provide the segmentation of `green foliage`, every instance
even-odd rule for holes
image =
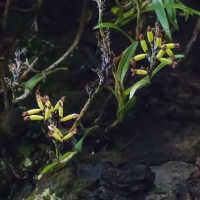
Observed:
[[[63,154],[60,159],[60,161],[61,161],[68,157],[72,152],[68,152],[64,154]]]
[[[58,162],[56,161],[50,164],[43,168],[43,169],[40,174],[42,175],[51,169],[56,165],[61,164],[59,163],[64,163],[61,161],[65,161],[66,162],[70,160],[71,159],[66,159],[69,158],[70,158],[71,154],[73,157],[74,153],[75,152],[68,152],[64,154],[63,154],[60,159],[60,162]]]
[[[113,28],[120,31],[121,32],[128,37],[131,42],[135,41],[120,28],[120,27],[135,19],[140,20],[142,14],[148,12],[152,11],[154,10],[163,28],[170,39],[172,39],[169,25],[170,23],[177,29],[178,29],[178,25],[176,17],[177,14],[176,11],[178,9],[182,10],[186,20],[188,19],[189,15],[194,15],[192,14],[199,15],[200,17],[200,12],[189,7],[185,5],[179,0],[152,0],[152,3],[150,0],[148,4],[142,4],[138,6],[137,7],[138,1],[131,1],[133,7],[127,11],[118,6],[113,7],[111,10],[116,16],[117,17],[114,23],[107,22],[101,23],[102,27]],[[98,26],[95,26],[95,28],[99,28],[99,24]]]
[[[125,105],[120,109],[119,108],[118,115],[119,116],[125,116],[125,115],[131,108],[135,106],[136,102],[136,99],[134,95],[133,97],[129,99]]]
[[[138,42],[135,42],[129,46],[124,52],[118,66],[118,68],[116,72],[114,72],[115,82],[115,89],[113,92],[118,101],[118,107],[117,116],[119,121],[122,121],[126,112],[133,106],[134,106],[135,102],[134,100],[128,101],[127,101],[125,96],[123,95],[124,89],[123,81],[126,74],[130,65],[130,60],[135,54],[138,44]]]
[[[164,6],[162,0],[152,0],[152,4],[156,13],[157,16],[164,30],[168,37],[172,40],[171,34],[168,21],[167,18],[164,8]]]
[[[93,131],[98,128],[100,128],[98,126],[94,126],[94,127],[89,128],[84,135],[75,146],[75,151],[81,152],[82,150],[83,141],[86,136]]]
[[[113,28],[121,32],[127,37],[128,37],[128,38],[132,44],[134,41],[128,34],[124,32],[121,28],[114,24],[110,22],[106,22],[108,23],[102,23],[102,27],[105,28]],[[96,26],[92,29],[96,29],[101,27],[98,25]]]
[[[132,99],[134,95],[136,90],[148,85],[149,83],[150,85],[150,81],[148,76],[145,76],[145,77],[141,79],[141,80],[137,82],[132,86],[125,91],[124,94],[126,95],[130,94],[130,97],[128,98]]]
[[[58,162],[54,162],[48,165],[42,170],[40,174],[42,175],[51,169],[56,165],[58,164]]]
[[[125,52],[122,57],[118,66],[117,73],[120,79],[121,86],[124,90],[123,81],[125,76],[127,72],[130,65],[130,60],[135,54],[136,48],[137,50],[138,42],[134,42],[133,44],[128,47],[125,51]]]
[[[68,70],[68,68],[58,68],[56,69],[51,71],[43,72],[38,73],[30,79],[25,83],[25,88],[27,88],[31,91],[39,81],[41,81],[44,77],[45,76],[46,76],[57,71],[62,70]]]
[[[166,8],[166,9],[168,16],[169,19],[173,26],[178,30],[179,29],[176,17],[176,9],[174,8]],[[163,0],[163,3],[166,4],[168,3],[169,4],[173,5],[174,4],[174,0]]]
[[[134,98],[135,100],[135,93],[137,90],[149,85],[151,83],[149,79],[149,76],[148,75],[146,76],[139,81],[137,82],[132,86],[127,89],[124,93],[124,95],[129,95],[130,100],[131,99]],[[152,77],[158,73],[158,71],[159,71],[164,67],[167,65],[163,63],[161,63],[153,70],[152,75]],[[179,54],[175,55],[176,59],[177,58],[185,57],[183,55]]]

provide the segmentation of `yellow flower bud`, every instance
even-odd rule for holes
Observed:
[[[60,99],[59,104],[59,115],[62,120],[63,117],[63,103]]]
[[[63,137],[63,135],[60,130],[55,127],[55,132],[61,137]]]
[[[41,110],[42,109],[33,109],[22,113],[22,116],[30,115],[39,113]]]
[[[45,118],[43,116],[35,115],[30,115],[32,116],[28,116],[24,117],[24,121],[31,120],[42,120]]]
[[[170,59],[165,58],[161,58],[158,60],[162,63],[169,65],[171,65],[173,61]]]
[[[136,61],[138,61],[144,59],[146,56],[146,54],[140,54],[134,57],[135,62]]]
[[[44,106],[41,100],[38,100],[37,102],[40,109],[43,110],[44,110]]]
[[[54,110],[52,106],[51,105],[51,101],[50,103],[49,98],[47,95],[43,97],[42,100],[44,102],[46,106],[46,107],[50,107],[51,106],[51,108],[50,111],[53,112],[54,112]]]
[[[60,121],[63,122],[70,120],[74,118],[77,118],[78,116],[78,114],[73,114],[69,115],[61,119]]]
[[[165,58],[160,58],[159,60],[160,62],[168,65],[172,65],[172,66],[174,69],[177,63],[169,59]]]
[[[57,127],[52,124],[48,126],[49,130],[53,132],[56,132],[60,137],[64,137],[63,136],[59,129],[55,128]]]
[[[166,51],[166,52],[169,56],[173,56],[173,51],[172,53],[171,49],[167,48]]]
[[[147,37],[149,42],[151,43],[153,40],[153,36],[152,29],[149,25],[147,28]]]
[[[63,96],[57,103],[55,107],[54,106],[54,111],[59,109],[59,101],[60,101],[64,102],[65,98],[65,96]]]
[[[157,60],[158,59],[162,58],[165,53],[166,49],[166,46],[164,45],[161,50],[160,50],[156,56]]]
[[[40,91],[38,90],[36,90],[36,100],[40,109],[43,110],[44,108],[44,106],[42,102],[42,97],[40,95]]]
[[[59,135],[54,131],[49,131],[48,135],[51,137],[53,137],[61,142],[63,142],[63,141]]]
[[[46,120],[50,117],[51,111],[51,105],[49,106],[45,109],[45,120]]]
[[[149,73],[145,70],[135,69],[135,73],[139,75],[147,75]]]
[[[140,43],[142,48],[145,53],[146,53],[146,52],[148,49],[146,42],[144,39],[144,37],[141,33],[140,38]]]
[[[162,40],[160,32],[156,37],[156,46],[159,47],[162,45]]]
[[[66,140],[72,137],[74,134],[75,133],[72,132],[68,133],[64,138],[63,136],[63,140]]]
[[[175,48],[180,48],[180,44],[178,43],[168,43],[170,44],[166,44],[166,48],[170,49]]]

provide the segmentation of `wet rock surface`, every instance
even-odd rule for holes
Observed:
[[[195,118],[193,111],[198,112],[198,101],[192,96],[191,105],[186,97],[180,104],[181,95],[176,95],[175,90],[180,90],[180,82],[174,83],[173,77],[171,77],[172,84],[167,80],[169,89],[162,89],[163,95],[156,93],[152,93],[149,97],[149,92],[144,89],[142,93],[138,93],[138,101],[135,110],[126,117],[123,123],[114,129],[108,132],[103,128],[87,136],[83,145],[83,152],[79,154],[69,162],[66,166],[58,167],[43,176],[41,180],[36,181],[36,185],[31,194],[25,197],[29,200],[40,198],[48,189],[49,193],[47,199],[54,195],[57,199],[90,200],[191,200],[195,200],[199,198],[200,184],[200,173],[198,167],[200,165],[197,159],[200,151],[200,139],[199,134],[200,126],[198,122],[198,114]],[[84,124],[89,125],[92,123],[91,116],[97,115],[89,112],[84,119]],[[98,104],[99,112],[104,112],[100,105]],[[155,87],[159,88],[158,82]],[[191,115],[187,114],[191,111]]]

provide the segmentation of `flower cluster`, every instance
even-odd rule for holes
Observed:
[[[158,61],[167,65],[171,65],[174,68],[177,63],[175,61],[174,63],[175,57],[171,49],[175,48],[179,48],[181,46],[177,43],[172,43],[164,44],[164,42],[162,40],[162,32],[157,28],[152,28],[149,26],[148,25],[147,32],[147,38],[150,45],[150,47],[149,49],[146,41],[144,38],[143,34],[140,35],[140,43],[142,48],[144,52],[144,54],[140,54],[135,56],[131,59],[131,64],[134,65],[135,61],[138,61],[143,59],[146,58],[149,60],[150,66],[147,70],[140,69],[136,69],[132,68],[131,71],[134,73],[138,74],[145,75],[152,71],[153,70],[156,63]],[[170,57],[166,58],[162,57],[166,54]]]
[[[76,132],[77,131],[73,130],[66,135],[64,137],[63,135],[59,129],[57,128],[60,123],[63,122],[73,119],[78,117],[78,114],[72,114],[65,117],[63,117],[63,103],[65,99],[65,97],[63,97],[59,100],[55,106],[56,107],[53,107],[50,101],[48,96],[40,96],[40,93],[38,89],[36,92],[36,100],[38,104],[39,108],[40,109],[32,109],[28,111],[22,113],[22,117],[23,116],[25,121],[30,120],[42,120],[47,124],[49,131],[48,133],[49,137],[53,137],[57,140],[61,142],[68,139],[72,137]]]

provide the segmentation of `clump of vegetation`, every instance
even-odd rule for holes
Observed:
[[[94,122],[85,132],[83,138],[76,143],[73,151],[61,155],[59,151],[60,144],[74,136],[82,127],[80,126],[81,120],[87,110],[89,109],[90,105],[102,88],[108,88],[116,98],[118,105],[116,112],[116,118],[104,129],[107,131],[122,122],[130,109],[135,105],[136,101],[135,92],[139,89],[150,84],[155,74],[166,65],[170,65],[174,68],[178,63],[177,58],[183,57],[183,55],[174,55],[172,48],[179,48],[179,43],[165,43],[166,38],[171,40],[171,34],[169,26],[169,21],[175,28],[179,28],[176,22],[176,9],[182,9],[187,16],[190,14],[196,14],[200,15],[200,13],[185,6],[179,1],[173,1],[170,5],[165,1],[158,0],[148,1],[137,0],[128,2],[127,6],[131,6],[128,14],[119,4],[113,11],[117,16],[115,23],[106,23],[102,22],[103,11],[105,7],[104,2],[100,0],[96,0],[98,6],[99,14],[98,26],[95,27],[100,29],[100,36],[98,36],[98,43],[101,53],[101,67],[94,69],[98,77],[96,81],[90,85],[85,86],[89,97],[79,114],[73,114],[63,117],[63,103],[66,97],[62,97],[53,108],[48,96],[41,96],[39,90],[36,91],[36,99],[39,109],[32,109],[22,113],[25,121],[32,120],[37,120],[42,121],[46,124],[48,131],[47,135],[54,142],[56,150],[54,154],[56,161],[44,168],[41,173],[41,175],[57,164],[65,162],[71,159],[77,152],[81,151],[83,141],[86,135],[97,128],[101,128],[98,123]],[[68,68],[59,68],[51,70],[64,60],[69,53],[67,52],[56,62],[49,67],[42,71],[36,71],[33,67],[37,61],[37,57],[30,65],[25,55],[25,51],[16,50],[15,57],[16,64],[9,65],[9,68],[12,73],[13,78],[4,78],[12,91],[14,101],[23,100],[33,89],[37,83],[43,79],[49,74],[57,70],[65,70]],[[140,44],[144,53],[136,55],[139,42],[127,35],[131,43],[118,57],[114,53],[111,49],[110,33],[107,28],[114,28],[124,33],[126,33],[119,27],[134,19],[137,19],[135,35],[136,40],[140,38]],[[148,12],[154,10],[157,16],[157,20],[154,28],[148,26],[147,31],[147,40],[145,40],[145,35],[141,34],[139,23],[141,19],[142,13]],[[143,77],[128,88],[125,76],[131,71],[133,75],[142,75]],[[64,134],[59,129],[64,121],[75,119],[73,126]],[[149,63],[148,66],[138,67],[136,62],[147,58]],[[24,83],[22,81],[31,70],[37,74]],[[16,97],[15,92],[25,91],[20,97]],[[108,80],[111,73],[113,80],[111,85]],[[26,58],[22,59],[23,55]]]
[[[42,97],[38,89],[36,92],[36,100],[38,104],[39,108],[40,109],[32,109],[28,111],[23,112],[22,115],[23,116],[25,121],[30,120],[43,120],[49,129],[48,136],[49,137],[53,138],[54,143],[56,147],[56,153],[55,158],[56,158],[58,162],[60,162],[59,158],[58,146],[57,141],[62,142],[69,139],[70,138],[76,133],[76,129],[70,130],[68,132],[64,137],[62,133],[59,129],[60,123],[73,119],[77,118],[79,114],[73,114],[63,117],[63,103],[65,99],[65,97],[63,97],[59,100],[55,106],[56,107],[53,107],[50,101],[48,96],[46,95]]]

